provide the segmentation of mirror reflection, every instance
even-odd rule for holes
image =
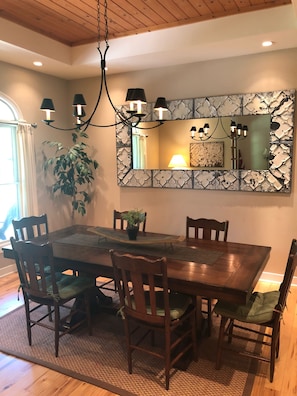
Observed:
[[[144,129],[151,123],[143,122],[132,130],[132,147],[133,169],[218,169],[222,170],[239,169],[262,170],[269,169],[270,123],[270,114],[254,115],[200,119],[179,120],[167,121],[162,125],[153,129]],[[241,124],[242,128],[231,133],[231,122],[236,125]],[[206,123],[209,127],[206,135],[202,130]],[[181,163],[173,162],[178,158],[185,162]],[[242,130],[246,124],[247,132]],[[197,132],[192,131],[194,126]]]

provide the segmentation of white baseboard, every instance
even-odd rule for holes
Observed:
[[[2,277],[14,272],[17,272],[16,266],[14,262],[13,264],[6,266],[2,268],[0,268],[0,277]]]
[[[260,278],[261,281],[273,282],[281,284],[280,283],[282,282],[284,274],[279,274],[267,272],[263,272]],[[297,276],[295,276],[293,277],[292,286],[297,286]]]

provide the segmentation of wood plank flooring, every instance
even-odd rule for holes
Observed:
[[[83,394],[85,396],[116,396],[113,393],[89,384],[58,373],[38,365],[34,364],[0,353],[0,395],[18,396],[20,394],[34,396],[53,396],[57,395],[62,396],[79,396]],[[274,383],[270,383],[267,376],[268,365],[264,363],[259,364],[259,373],[255,380],[251,396],[290,396],[297,395],[297,381],[296,377],[297,357],[297,345],[296,341],[297,333],[297,287],[292,287],[289,296],[282,326],[280,358],[276,362]],[[12,310],[16,308],[23,303],[21,293],[19,302],[17,290],[19,284],[17,275],[16,273],[0,278],[0,317]],[[273,290],[279,287],[275,283],[259,282],[257,289],[262,291]]]

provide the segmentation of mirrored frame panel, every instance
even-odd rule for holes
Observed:
[[[207,190],[247,191],[266,192],[276,192],[287,193],[291,192],[292,163],[294,132],[295,90],[284,90],[270,92],[197,98],[176,100],[168,102],[168,106],[171,120],[209,118],[242,115],[270,114],[271,120],[269,158],[269,170],[199,170],[183,169],[179,170],[157,169],[138,170],[132,168],[132,149],[131,132],[127,126],[116,126],[117,181],[120,187],[165,188]],[[149,103],[147,107],[147,115],[143,121],[154,121],[153,104]],[[125,105],[120,108],[125,111]]]

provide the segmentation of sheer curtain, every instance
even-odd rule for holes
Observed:
[[[22,216],[38,215],[38,209],[36,181],[36,165],[34,143],[33,129],[30,124],[23,123],[19,123],[17,130],[17,142],[18,162],[18,166],[20,186],[20,207]]]
[[[142,134],[134,133],[132,135],[132,143],[133,163],[133,169],[146,169],[147,167],[147,153],[146,140],[146,136]]]

